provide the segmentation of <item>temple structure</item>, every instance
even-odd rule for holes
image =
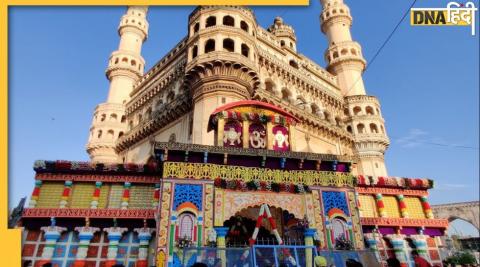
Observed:
[[[39,160],[35,164],[35,187],[21,221],[23,228],[23,260],[38,266],[50,261],[55,266],[111,266],[116,263],[132,266],[174,266],[208,257],[186,252],[185,247],[214,247],[213,257],[224,267],[236,260],[224,247],[254,247],[258,245],[278,245],[303,246],[305,253],[294,257],[299,266],[312,266],[312,257],[320,252],[338,250],[371,251],[381,263],[394,256],[405,266],[411,265],[410,250],[416,250],[434,264],[441,264],[438,251],[439,237],[444,234],[449,221],[434,218],[428,202],[428,190],[433,187],[433,180],[388,176],[383,156],[389,142],[378,99],[366,93],[362,75],[366,63],[359,43],[353,41],[350,32],[352,20],[348,6],[341,0],[321,0],[323,8],[320,15],[321,31],[327,36],[328,48],[324,54],[327,65],[323,68],[297,51],[297,38],[293,28],[278,17],[266,29],[257,24],[254,13],[249,8],[234,6],[199,6],[188,17],[188,34],[149,70],[144,74],[145,61],[141,55],[141,48],[148,35],[147,7],[129,7],[119,24],[120,46],[109,58],[106,73],[110,83],[108,99],[95,109],[87,146],[91,162]],[[258,266],[272,266],[259,253],[250,253]],[[293,258],[286,249],[281,249],[282,259]]]

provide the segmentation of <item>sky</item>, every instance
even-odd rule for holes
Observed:
[[[427,177],[435,180],[435,189],[430,190],[430,203],[435,204],[478,200],[479,190],[479,25],[477,12],[477,36],[470,36],[470,27],[411,27],[408,16],[363,75],[367,93],[379,98],[391,143],[385,157],[389,176]],[[108,86],[105,71],[110,53],[117,49],[119,38],[117,32],[119,19],[125,11],[125,7],[10,7],[9,15],[9,206],[16,205],[21,197],[30,195],[34,186],[33,162],[38,159],[89,160],[85,148],[95,105],[106,101]],[[364,0],[360,1],[346,1],[350,7],[353,18],[352,36],[361,45],[368,64],[410,5],[411,1]],[[320,31],[319,15],[321,9],[319,1],[312,1],[309,7],[253,7],[258,23],[265,28],[272,24],[274,16],[283,16],[285,23],[293,26],[297,36],[297,50],[325,67],[323,55],[327,45],[326,37]],[[188,15],[195,7],[151,7],[148,16],[150,31],[142,52],[149,68],[186,35]],[[448,1],[417,1],[416,7],[444,7]]]

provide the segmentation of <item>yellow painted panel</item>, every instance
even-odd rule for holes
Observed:
[[[108,208],[115,208],[117,209],[121,207],[121,205],[123,193],[124,188],[122,184],[112,184],[111,187],[108,202]]]
[[[73,184],[69,207],[74,208],[90,208],[93,193],[95,188],[95,184],[92,182],[90,183],[75,183]]]
[[[404,200],[407,207],[407,211],[409,215],[410,218],[426,219],[425,214],[422,207],[420,199],[417,197],[405,197]]]
[[[392,218],[399,218],[401,217],[399,208],[397,200],[398,199],[394,196],[383,196],[383,200],[387,217]]]
[[[362,215],[362,217],[379,217],[376,205],[376,202],[373,195],[359,195],[359,199]]]
[[[154,190],[154,186],[152,185],[137,185],[133,184],[130,190],[130,195],[129,208],[137,209],[142,208],[140,209],[151,208],[152,204],[153,194]]]
[[[60,202],[64,187],[64,183],[62,182],[44,182],[41,187],[39,196],[36,207],[39,208],[58,208],[59,206],[59,202]]]
[[[101,188],[100,194],[98,202],[98,208],[101,209],[106,208],[107,206],[111,186],[108,184],[103,184]]]

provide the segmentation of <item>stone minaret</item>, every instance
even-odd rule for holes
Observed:
[[[145,62],[141,54],[142,43],[146,40],[148,33],[148,23],[146,18],[148,8],[144,6],[130,6],[122,17],[119,25],[118,32],[120,36],[120,41],[119,48],[111,54],[106,71],[106,75],[110,82],[108,97],[106,102],[98,105],[95,110],[87,146],[87,150],[92,161],[97,162],[106,162],[110,163],[119,161],[117,154],[114,149],[117,139],[127,131],[127,125],[125,115],[125,106],[129,99],[135,84],[144,73]]]
[[[350,29],[352,23],[352,19],[348,6],[341,0],[320,0],[323,8],[320,18],[321,22],[321,30],[327,37],[329,43],[329,47],[325,53],[325,57],[327,64],[327,70],[337,76],[339,86],[345,98],[345,122],[348,131],[354,135],[355,139],[355,152],[359,158],[357,173],[376,176],[386,176],[387,173],[384,161],[384,154],[389,144],[389,140],[386,134],[384,123],[385,123],[380,111],[380,105],[376,97],[366,95],[366,91],[363,83],[362,74],[366,66],[366,62],[362,55],[361,46],[356,42],[352,40]]]

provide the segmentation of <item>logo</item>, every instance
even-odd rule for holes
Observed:
[[[413,26],[471,26],[471,35],[474,36],[475,34],[475,14],[478,9],[475,6],[473,2],[469,2],[462,4],[455,2],[449,2],[446,8],[411,8],[410,13],[410,24]]]

